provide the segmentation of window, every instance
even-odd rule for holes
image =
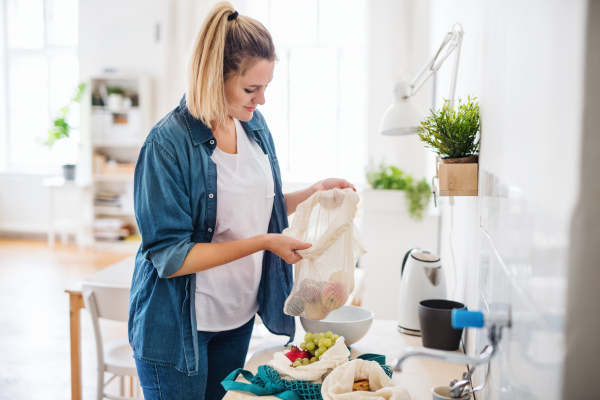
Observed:
[[[275,43],[279,61],[276,65],[273,82],[269,86],[266,93],[266,104],[260,108],[264,115],[274,138],[283,180],[290,182],[310,182],[329,177],[341,177],[354,182],[364,182],[364,169],[366,158],[366,54],[366,7],[366,0],[305,0],[301,2],[286,0],[251,0],[246,3],[248,9],[239,11],[262,22],[269,30]]]
[[[68,103],[70,97],[79,80],[79,65],[77,55],[78,31],[78,15],[77,0],[7,0],[2,2],[2,26],[6,26],[5,35],[0,36],[3,42],[0,49],[4,52],[4,64],[0,69],[4,71],[4,89],[0,93],[3,98],[0,105],[4,105],[3,114],[7,116],[1,122],[6,133],[2,138],[0,146],[6,152],[2,156],[4,166],[48,166],[70,162],[64,157],[73,153],[72,149],[78,142],[78,133],[74,131],[71,139],[55,145],[51,150],[39,144],[40,139],[44,138],[50,122],[56,115],[57,111]],[[75,105],[71,110],[71,125],[78,126],[79,112]]]

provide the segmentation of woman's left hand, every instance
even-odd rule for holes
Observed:
[[[343,179],[335,178],[329,178],[324,180],[320,181],[315,184],[315,191],[321,191],[328,190],[336,188],[343,189],[348,188],[352,188],[356,192],[354,185],[347,181]]]

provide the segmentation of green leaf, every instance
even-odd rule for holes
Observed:
[[[48,130],[48,136],[45,140],[41,141],[42,144],[52,148],[55,141],[60,139],[69,137],[69,133],[71,128],[67,121],[72,102],[80,102],[86,87],[86,83],[81,83],[75,88],[72,96],[68,104],[60,109],[57,113],[56,118],[51,122],[51,126]]]
[[[468,100],[465,105],[459,98],[456,109],[450,108],[448,100],[444,99],[444,105],[438,111],[430,110],[430,116],[425,118],[417,129],[418,136],[425,143],[426,147],[430,148],[443,158],[457,158],[477,154],[479,146],[479,140],[476,139],[480,129],[479,118],[479,108],[478,103],[474,102],[475,98],[468,96]]]
[[[425,179],[416,182],[410,174],[405,174],[402,170],[394,166],[386,166],[383,160],[378,167],[374,167],[371,161],[366,170],[366,177],[368,182],[374,189],[391,190],[404,190],[408,203],[408,209],[410,217],[416,220],[421,220],[423,217],[423,213],[429,202],[431,190]]]

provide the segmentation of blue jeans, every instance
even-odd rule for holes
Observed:
[[[217,332],[208,332],[198,331],[199,368],[199,372],[195,377],[179,371],[173,367],[153,364],[135,358],[140,383],[142,387],[145,400],[220,400],[227,394],[221,383],[233,370],[244,367],[255,319],[254,316],[250,321],[238,328],[229,331]]]

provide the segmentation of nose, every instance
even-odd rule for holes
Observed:
[[[260,91],[257,95],[253,100],[256,104],[263,105],[265,104],[265,98],[264,91]]]

